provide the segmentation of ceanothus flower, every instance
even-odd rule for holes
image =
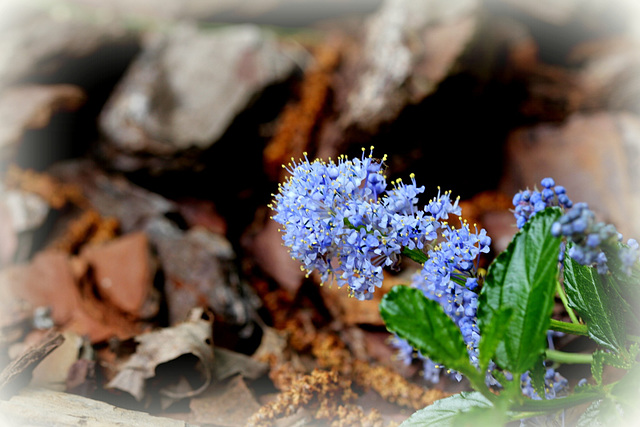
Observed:
[[[471,363],[478,366],[478,348],[480,337],[476,314],[477,312],[478,296],[474,291],[478,286],[478,261],[480,254],[488,252],[491,241],[484,229],[472,231],[468,223],[464,220],[460,228],[455,228],[444,222],[441,231],[443,241],[429,250],[427,254],[429,259],[424,263],[422,271],[414,276],[411,285],[416,288],[421,289],[427,298],[437,301],[443,308],[445,312],[459,327],[468,351]],[[423,374],[425,378],[433,382],[438,382],[443,366],[418,353],[417,357],[423,361]],[[402,340],[396,337],[395,344],[399,349],[406,348]],[[448,374],[452,375],[459,381],[462,377],[459,373],[447,370]],[[408,360],[406,354],[402,358]]]
[[[555,185],[555,181],[548,177],[541,180],[542,190],[526,190],[516,193],[513,198],[513,204],[515,207],[513,212],[516,219],[516,226],[521,229],[530,217],[550,206],[559,206],[563,208],[571,208],[573,204],[566,194],[566,190],[563,186]]]
[[[621,240],[622,236],[617,231],[614,225],[596,221],[595,213],[591,211],[586,203],[576,203],[574,207],[552,225],[551,234],[556,237],[564,237],[572,244],[567,253],[575,261],[583,265],[595,265],[599,274],[605,274],[609,271],[606,255],[602,249],[603,245],[611,245]],[[629,256],[630,252],[623,250],[619,254],[626,268],[631,267]]]
[[[319,160],[309,161],[306,157],[298,163],[292,160],[286,168],[291,175],[279,188],[270,207],[277,213],[272,218],[282,225],[283,241],[290,251],[291,256],[302,263],[302,269],[308,273],[317,269],[324,283],[334,278],[339,286],[348,285],[351,294],[360,300],[372,298],[374,290],[382,285],[383,267],[391,267],[397,263],[404,248],[422,250],[428,242],[436,239],[441,225],[438,220],[458,211],[457,201],[452,205],[448,193],[437,198],[438,207],[437,214],[426,208],[421,210],[417,207],[418,195],[424,191],[424,187],[417,187],[413,173],[410,184],[405,184],[398,179],[388,191],[382,167],[385,159],[377,160],[370,154],[366,156],[363,149],[362,157],[349,160],[342,156],[336,162]]]

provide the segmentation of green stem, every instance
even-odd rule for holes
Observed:
[[[562,286],[558,280],[556,280],[556,291],[562,302],[564,307],[573,323],[578,324],[580,323],[574,311],[569,305],[567,296]]]
[[[576,353],[570,353],[554,350],[548,349],[545,353],[545,358],[552,361],[560,363],[571,364],[591,364],[593,358],[592,354]]]
[[[554,319],[550,319],[549,329],[551,329],[560,332],[569,333],[577,335],[587,335],[587,326],[582,324],[564,322]]]

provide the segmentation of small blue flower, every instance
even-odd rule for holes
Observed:
[[[633,266],[637,264],[640,259],[640,246],[638,242],[634,239],[629,239],[627,242],[627,246],[621,248],[619,256],[622,263],[625,274],[631,275],[631,271]]]
[[[545,395],[545,399],[554,399],[561,393],[567,390],[568,386],[568,380],[552,368],[547,368],[545,372],[544,383]],[[529,373],[528,371],[521,375],[521,388],[524,395],[535,400],[542,400],[542,397],[534,390]]]
[[[550,189],[554,187],[555,186],[555,182],[553,178],[549,177],[545,178],[544,177],[541,181],[541,185],[546,189]]]
[[[516,219],[516,226],[521,229],[530,217],[550,206],[559,206],[563,208],[570,208],[572,204],[571,200],[567,197],[565,188],[561,186],[556,186],[554,180],[548,177],[541,180],[541,184],[543,188],[541,191],[533,190],[525,190],[520,192],[515,195],[512,201],[514,206],[513,212]]]
[[[613,225],[596,221],[595,213],[591,211],[586,203],[576,203],[573,208],[552,225],[551,232],[554,237],[564,237],[572,243],[567,254],[574,260],[583,265],[592,265],[596,267],[599,274],[606,274],[609,269],[607,265],[607,258],[602,249],[603,245],[613,245],[622,238]],[[619,254],[622,260],[624,256],[624,248]]]
[[[477,313],[478,295],[473,291],[479,287],[477,271],[479,254],[488,253],[491,240],[484,229],[478,230],[475,226],[473,232],[467,222],[463,221],[460,228],[455,228],[443,222],[440,230],[443,241],[431,248],[427,253],[429,259],[424,263],[422,271],[413,277],[412,286],[422,290],[427,298],[437,301],[443,308],[445,312],[459,327],[466,345],[471,363],[478,366],[478,348],[480,337],[477,321]],[[443,367],[418,354],[418,358],[423,360],[425,378],[432,382],[436,382]],[[457,371],[445,370],[448,374],[459,381],[462,377]]]

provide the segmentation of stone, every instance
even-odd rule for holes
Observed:
[[[149,163],[156,164],[158,160],[145,162],[145,158],[162,156],[165,168],[169,158],[181,156],[175,161],[184,167],[189,164],[189,157],[209,147],[221,137],[239,113],[247,109],[264,89],[287,79],[296,68],[296,51],[278,43],[271,32],[251,25],[232,26],[213,30],[203,30],[184,23],[167,33],[152,38],[144,47],[108,101],[99,118],[100,127],[108,140],[102,148],[115,167],[122,170],[134,170]]]
[[[27,129],[43,128],[48,124],[52,115],[59,111],[72,111],[77,109],[85,102],[85,93],[78,86],[63,84],[57,85],[23,85],[6,88],[0,95],[0,163],[8,162],[17,154],[18,144],[22,136]]]
[[[19,81],[51,81],[51,77],[63,68],[72,73],[76,71],[66,68],[69,63],[89,56],[100,50],[107,48],[119,48],[127,44],[135,43],[136,36],[124,26],[124,20],[119,20],[103,15],[98,19],[90,19],[77,13],[77,9],[66,7],[63,3],[47,4],[29,0],[23,1],[4,1],[0,6],[0,87],[13,84]],[[53,80],[69,82],[64,76],[58,76]]]
[[[395,118],[404,107],[421,101],[435,90],[437,86],[448,74],[471,40],[477,25],[477,2],[473,0],[438,1],[386,0],[375,14],[368,19],[361,51],[347,57],[345,67],[346,79],[352,81],[344,95],[337,94],[339,105],[343,112],[342,125],[346,128],[352,125],[373,133],[380,125]]]
[[[610,40],[577,48],[575,57],[586,56],[584,64],[579,74],[580,87],[587,95],[591,106],[603,109],[632,112],[640,115],[640,41],[627,38]],[[590,53],[580,53],[581,49]]]

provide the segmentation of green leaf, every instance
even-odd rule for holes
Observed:
[[[598,384],[602,384],[602,376],[604,365],[605,364],[616,368],[629,370],[632,367],[639,350],[639,346],[636,344],[622,354],[611,353],[601,350],[597,350],[593,353],[592,358],[591,369],[592,375]]]
[[[600,422],[600,413],[601,407],[603,400],[597,400],[590,405],[580,417],[577,423],[577,427],[600,427],[605,425]]]
[[[531,379],[531,383],[535,391],[542,399],[546,399],[545,388],[545,377],[546,369],[545,369],[543,357],[541,357],[533,366],[529,371],[529,375]]]
[[[500,408],[491,406],[487,407],[482,407],[476,406],[467,411],[458,413],[455,417],[452,418],[452,427],[494,427],[506,424],[508,420],[507,412],[504,408]]]
[[[401,424],[401,427],[407,427],[418,426],[422,427],[433,426],[452,426],[455,419],[463,413],[476,409],[492,409],[493,407],[490,401],[480,393],[476,392],[463,392],[437,401],[431,405],[424,408],[416,412]],[[494,421],[493,425],[496,425]]]
[[[602,248],[607,258],[607,264],[611,273],[608,277],[608,284],[614,291],[620,304],[617,306],[624,311],[624,317],[627,323],[627,333],[636,334],[640,334],[640,314],[637,309],[640,305],[640,260],[631,267],[629,275],[625,270],[619,255],[619,251],[628,246],[618,242],[614,245],[606,245]]]
[[[597,343],[613,351],[618,352],[622,350],[626,340],[625,315],[625,309],[621,307],[622,301],[614,292],[608,282],[613,279],[601,276],[594,267],[584,266],[567,256],[564,263],[564,286],[569,306],[578,313],[587,325],[588,335]]]
[[[480,331],[481,338],[479,344],[478,350],[479,356],[479,364],[481,372],[486,372],[490,361],[494,355],[499,342],[501,341],[506,331],[510,319],[513,314],[513,309],[509,307],[502,307],[491,319],[491,324],[485,325],[485,329]]]
[[[443,310],[439,303],[426,298],[421,290],[402,285],[398,285],[392,288],[383,298],[380,304],[380,312],[388,330],[407,340],[410,344],[424,355],[437,362],[445,364],[448,368],[457,370],[464,374],[476,371],[469,361],[469,356],[459,328]]]
[[[548,208],[533,216],[513,239],[506,250],[499,255],[490,266],[478,303],[478,318],[481,331],[489,330],[497,313],[506,308],[512,308],[513,314],[502,339],[497,345],[494,360],[498,366],[511,372],[516,376],[528,370],[546,349],[546,336],[553,306],[558,270],[558,259],[560,239],[553,237],[550,232],[551,226],[561,215],[559,208]]]

